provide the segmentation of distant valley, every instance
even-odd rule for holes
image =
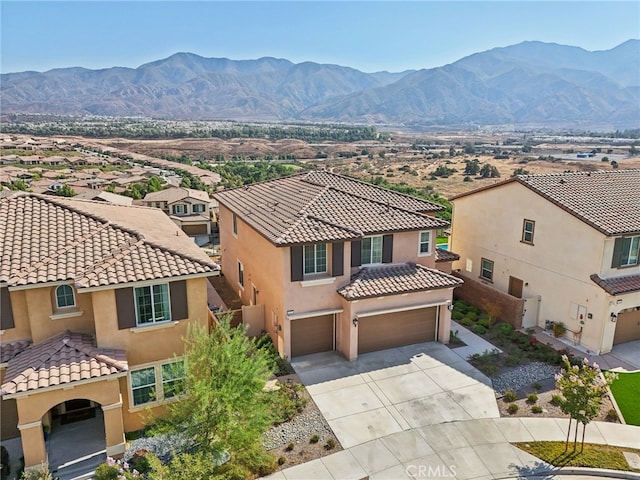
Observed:
[[[134,116],[182,120],[225,120],[271,122],[346,123],[400,126],[408,130],[421,128],[496,126],[565,129],[628,129],[640,127],[640,40],[630,40],[610,50],[590,52],[580,48],[539,42],[528,42],[478,53],[441,67],[414,71],[366,73],[347,67],[306,62],[295,64],[285,59],[267,58],[239,61],[220,58],[206,58],[190,53],[182,53],[135,68],[116,67],[100,70],[92,70],[76,67],[40,72],[5,73],[0,76],[0,109],[5,116],[13,113],[71,115]]]

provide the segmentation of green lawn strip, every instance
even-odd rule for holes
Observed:
[[[640,408],[638,408],[638,404],[640,397],[640,371],[633,373],[618,373],[618,379],[615,380],[610,387],[617,404],[627,424],[640,426]]]
[[[583,467],[621,470],[635,472],[640,472],[640,470],[632,469],[628,464],[622,453],[622,451],[640,454],[640,450],[629,448],[623,448],[604,445],[592,444],[584,443],[584,451],[580,451],[580,443],[577,444],[576,452],[573,452],[573,442],[570,441],[568,450],[565,452],[565,442],[532,442],[516,443],[515,446],[531,454],[556,467]]]

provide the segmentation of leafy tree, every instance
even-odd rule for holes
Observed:
[[[242,466],[256,474],[260,466],[273,459],[265,453],[261,443],[261,435],[271,424],[270,408],[262,390],[267,380],[272,374],[272,363],[265,351],[257,349],[253,341],[246,336],[244,327],[234,328],[229,327],[230,316],[226,315],[209,333],[203,326],[191,326],[185,339],[186,350],[184,355],[186,370],[184,384],[187,393],[180,401],[169,405],[169,416],[157,422],[159,431],[178,429],[194,440],[202,454],[213,456],[229,456],[230,464]],[[251,462],[257,459],[262,459],[259,466]]]
[[[11,190],[22,191],[29,191],[29,188],[27,183],[22,179],[17,179],[12,181],[9,185],[9,189]]]
[[[479,172],[482,178],[496,178],[500,177],[500,174],[497,168],[487,163],[483,165]]]
[[[479,161],[478,159],[474,159],[472,160],[465,160],[466,165],[465,167],[464,174],[467,175],[476,175],[478,174],[480,170]]]
[[[563,355],[562,360],[565,366],[556,376],[556,385],[562,395],[559,404],[562,412],[570,416],[566,442],[565,452],[568,448],[572,419],[576,421],[573,451],[576,451],[578,428],[579,423],[583,424],[582,446],[581,451],[584,445],[584,437],[587,424],[598,416],[604,397],[607,393],[608,387],[617,375],[611,372],[602,372],[597,364],[590,365],[588,359],[584,359],[581,365],[572,365],[567,355]]]
[[[441,177],[446,178],[448,177],[457,171],[456,169],[447,167],[443,165],[441,165],[436,168],[436,170],[431,174],[437,177]]]
[[[515,169],[512,175],[512,177],[514,177],[520,175],[529,175],[530,173],[529,171],[521,167],[519,167]]]
[[[68,197],[72,197],[76,195],[77,194],[69,185],[65,184],[62,187],[54,192],[58,196]]]
[[[105,189],[105,191],[111,193],[115,193],[115,191],[116,185],[112,183],[113,184],[109,184]]]
[[[149,179],[147,183],[146,188],[147,193],[151,192],[155,192],[159,191],[163,189],[163,185],[165,182],[163,179],[158,176],[154,175]]]

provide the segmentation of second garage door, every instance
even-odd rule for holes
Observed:
[[[437,307],[426,308],[364,317],[359,319],[358,328],[358,353],[362,353],[435,340]]]
[[[613,345],[636,340],[640,340],[640,310],[632,309],[618,314],[616,327],[614,336]]]
[[[293,320],[291,322],[291,357],[333,350],[334,344],[334,314],[325,315]]]

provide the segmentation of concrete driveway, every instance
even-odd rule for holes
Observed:
[[[360,355],[356,361],[349,362],[336,352],[328,352],[295,358],[292,365],[344,448],[349,448],[399,432],[447,422],[476,419],[498,418],[499,414],[494,392],[488,378],[447,347],[439,343],[429,342]]]
[[[611,353],[615,356],[621,359],[634,367],[640,371],[640,340],[633,341],[614,345]]]

